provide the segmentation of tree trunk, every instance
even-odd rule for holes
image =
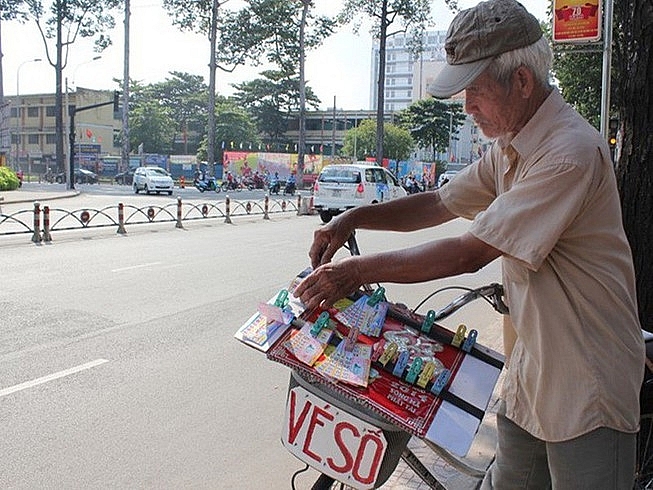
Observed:
[[[387,22],[388,6],[388,0],[383,0],[380,25],[379,46],[379,69],[377,85],[378,85],[376,123],[376,161],[377,165],[382,166],[383,162],[384,118],[384,101],[386,54],[386,48],[388,21]]]
[[[209,169],[209,173],[215,175],[215,165],[216,161],[215,154],[215,146],[216,124],[215,120],[216,82],[216,62],[217,26],[218,10],[219,4],[218,0],[213,0],[211,13],[210,38],[210,60],[209,65],[210,69],[209,84],[208,103],[207,112],[208,116],[207,147],[207,164]]]
[[[56,75],[55,100],[55,144],[56,162],[57,168],[63,170],[67,176],[67,189],[74,189],[73,174],[73,168],[67,168],[64,156],[64,133],[62,81],[62,72],[63,68],[62,63],[63,48],[62,33],[62,21],[64,8],[66,2],[60,0],[56,2],[57,27],[56,25],[56,50],[55,71]],[[72,156],[75,148],[68,148]],[[67,106],[65,110],[70,110]]]
[[[653,43],[653,6],[650,0],[629,0],[615,3],[615,13],[623,39],[618,59],[620,78],[617,96],[623,137],[616,169],[621,198],[624,224],[633,254],[637,283],[640,322],[646,330],[653,331],[653,262],[653,177],[653,104],[652,96],[653,70],[653,58],[650,48]]]
[[[297,171],[296,179],[298,188],[301,188],[303,182],[305,153],[306,111],[305,68],[305,29],[308,12],[313,0],[302,0],[303,5],[301,18],[299,38],[300,59],[299,60],[299,99],[300,103],[299,120],[298,154]]]

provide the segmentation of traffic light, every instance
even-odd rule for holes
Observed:
[[[120,92],[118,91],[114,91],[113,106],[113,112],[116,113],[120,111],[120,102],[119,100],[120,96]]]
[[[615,149],[617,142],[617,135],[619,127],[619,119],[615,118],[611,118],[609,121],[608,134],[608,141],[610,149],[613,150]]]

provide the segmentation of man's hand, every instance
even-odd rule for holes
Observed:
[[[330,262],[334,255],[347,241],[353,230],[343,218],[343,214],[323,227],[318,229],[314,233],[313,242],[309,251],[312,266],[315,270],[321,265]]]
[[[348,257],[341,260],[327,263],[318,267],[300,283],[294,292],[295,296],[300,298],[308,310],[321,306],[328,309],[333,303],[353,293],[360,285],[358,261],[360,257]]]

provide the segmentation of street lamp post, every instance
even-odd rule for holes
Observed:
[[[33,59],[24,61],[18,66],[16,74],[16,140],[16,144],[15,159],[14,163],[15,167],[15,170],[19,170],[19,156],[20,134],[20,71],[23,66],[28,63],[37,62],[43,61],[41,58],[35,58]]]

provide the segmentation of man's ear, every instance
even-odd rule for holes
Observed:
[[[522,65],[517,68],[513,74],[513,80],[515,81],[517,89],[523,98],[529,98],[534,90],[535,85],[535,81],[534,76],[531,70]]]

